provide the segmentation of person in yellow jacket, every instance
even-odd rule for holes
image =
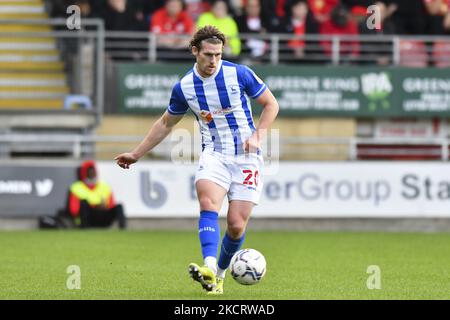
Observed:
[[[120,228],[123,229],[126,227],[126,220],[122,205],[115,203],[113,193],[109,185],[97,179],[97,171],[94,161],[90,160],[82,163],[79,172],[79,176],[80,180],[71,185],[69,194],[67,211],[73,219],[76,226],[83,228],[96,227],[106,227],[111,226],[113,222],[117,220]]]
[[[224,52],[226,55],[237,56],[241,53],[241,41],[239,37],[239,33],[237,23],[232,17],[228,15],[228,10],[227,3],[222,0],[217,0],[213,2],[212,8],[210,12],[206,12],[200,15],[197,24],[197,28],[199,29],[207,25],[211,25],[216,27],[227,37],[227,41],[228,45],[224,48]]]

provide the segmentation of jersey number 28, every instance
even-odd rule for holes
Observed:
[[[254,172],[251,170],[243,170],[244,175],[246,175],[246,176],[243,183],[245,185],[253,185],[253,183],[256,187],[258,184],[258,177],[259,173],[258,170],[254,171]],[[252,180],[253,177],[253,182]]]

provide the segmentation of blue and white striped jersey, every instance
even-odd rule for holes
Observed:
[[[190,107],[199,123],[202,139],[202,150],[208,149],[227,155],[243,154],[243,144],[256,130],[253,121],[250,98],[254,99],[260,96],[267,87],[259,77],[248,67],[221,60],[214,75],[204,78],[197,73],[196,65],[174,86],[168,109],[169,113],[175,115],[184,115]]]

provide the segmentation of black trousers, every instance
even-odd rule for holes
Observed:
[[[99,209],[90,207],[86,201],[81,201],[80,206],[80,217],[81,223],[80,227],[83,228],[110,227],[117,220],[120,229],[126,229],[126,219],[122,205],[117,205],[110,209]]]

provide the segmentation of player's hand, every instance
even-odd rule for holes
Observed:
[[[129,169],[130,165],[135,163],[139,160],[138,159],[133,153],[123,153],[114,158],[114,159],[118,165],[124,169]]]
[[[244,151],[248,153],[257,153],[258,149],[260,148],[260,144],[259,140],[255,134],[254,133],[251,137],[244,142]]]

